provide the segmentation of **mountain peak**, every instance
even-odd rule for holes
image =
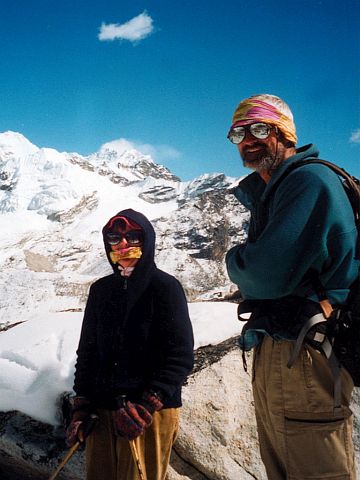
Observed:
[[[0,154],[6,152],[7,154],[11,153],[15,156],[24,156],[36,153],[40,149],[30,142],[25,136],[20,133],[11,131],[7,131],[0,134]]]

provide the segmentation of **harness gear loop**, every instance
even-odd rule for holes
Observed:
[[[322,334],[321,343],[319,336],[317,340],[316,336],[319,332],[315,332],[314,339],[319,341],[321,345],[318,349],[323,352],[329,362],[329,366],[334,380],[334,414],[337,415],[341,413],[341,368],[338,360],[333,350],[332,344],[328,337],[324,334]],[[295,343],[294,349],[287,364],[287,368],[292,368],[294,365],[300,353],[301,348],[311,328],[328,320],[323,313],[318,313],[307,320],[301,329]]]

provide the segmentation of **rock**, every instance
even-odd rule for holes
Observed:
[[[139,197],[148,202],[154,204],[160,202],[166,202],[170,200],[175,199],[177,194],[176,190],[173,186],[165,185],[155,185],[155,186],[143,191],[139,195]]]
[[[180,432],[173,450],[167,480],[267,480],[259,454],[251,388],[251,376],[243,371],[241,354],[236,343],[236,337],[214,346],[201,347],[196,352],[196,361],[194,370],[183,390],[183,406],[181,416]],[[67,453],[64,443],[62,428],[43,424],[17,412],[0,413],[0,480],[40,480],[48,478]],[[78,451],[72,458],[59,476],[59,480],[84,480],[84,451]],[[354,393],[353,405],[354,417],[354,438],[358,470],[360,466],[360,393],[358,389]]]
[[[55,272],[54,264],[56,263],[56,256],[46,256],[32,252],[28,250],[24,250],[25,262],[28,269],[34,272]]]
[[[256,428],[251,390],[250,375],[243,370],[241,353],[237,347],[235,339],[230,339],[214,347],[198,348],[196,365],[194,373],[190,378],[183,394],[184,404],[182,411],[182,417],[180,433],[174,449],[179,458],[209,480],[232,480],[265,479],[265,473],[258,453]],[[173,480],[170,474],[169,480]]]
[[[157,236],[156,256],[157,265],[177,277],[184,287],[189,301],[198,301],[205,295],[211,296],[211,292],[224,296],[228,294],[234,286],[230,281],[226,272],[224,258],[226,252],[234,245],[245,241],[248,224],[249,214],[238,202],[228,189],[219,188],[212,191],[205,191],[197,196],[191,197],[175,211],[170,213],[166,218],[161,217],[153,222]]]
[[[97,207],[99,203],[99,199],[97,197],[97,192],[95,191],[88,195],[82,197],[80,201],[73,207],[67,210],[63,211],[59,211],[49,214],[47,218],[52,221],[62,222],[63,224],[70,223],[79,218],[79,216],[85,211],[89,212]]]
[[[168,469],[166,480],[207,480],[207,477],[197,470],[191,465],[179,457],[175,449],[173,449],[171,457],[170,465]]]
[[[47,479],[55,469],[67,452],[65,448],[62,428],[58,428],[38,422],[19,412],[0,413],[0,472],[4,472],[1,476],[1,480],[21,480],[34,479],[38,480]],[[70,462],[64,470],[62,475],[57,478],[60,480],[78,480],[83,479],[83,455],[79,454],[75,462]]]

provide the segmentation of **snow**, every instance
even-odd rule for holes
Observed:
[[[56,424],[56,400],[61,392],[71,390],[76,349],[81,325],[81,319],[77,313],[64,313],[53,315],[45,315],[41,318],[34,318],[0,334],[0,411],[18,410],[46,423]]]
[[[14,153],[15,151],[18,157],[29,155],[34,153],[38,151],[38,147],[34,145],[20,133],[9,131],[0,133],[0,154],[5,153],[10,151]]]
[[[198,302],[189,304],[189,310],[193,328],[195,341],[195,348],[207,345],[213,345],[221,342],[233,336],[240,334],[242,326],[237,317],[237,305],[233,303],[223,302]]]
[[[0,333],[0,411],[18,410],[40,421],[54,425],[58,423],[57,414],[57,400],[62,392],[72,391],[74,368],[83,314],[79,312],[43,313],[35,315],[27,321]],[[202,302],[188,304],[195,337],[195,347],[218,343],[232,336],[240,334],[241,325],[237,319],[235,304],[222,302]]]

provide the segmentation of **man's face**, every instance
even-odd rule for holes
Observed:
[[[285,152],[286,148],[279,136],[275,127],[272,127],[269,136],[265,139],[259,139],[251,134],[247,127],[245,137],[240,144],[237,145],[238,150],[243,160],[245,166],[259,172],[268,172],[270,169],[275,167],[285,159]]]

